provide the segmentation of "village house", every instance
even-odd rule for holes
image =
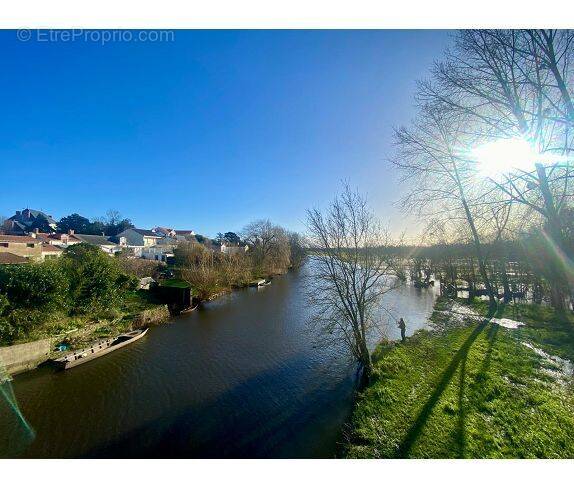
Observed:
[[[0,235],[0,252],[7,252],[20,257],[36,261],[40,261],[43,259],[42,252],[42,241],[29,236],[4,235]]]
[[[121,248],[127,248],[133,253],[134,257],[145,259],[165,262],[168,258],[173,257],[173,251],[177,243],[174,230],[162,227],[157,227],[150,230],[133,228],[127,229],[111,239],[118,244]]]
[[[45,243],[42,243],[41,252],[42,260],[54,259],[60,257],[64,251],[63,249],[54,245],[49,244]]]
[[[143,248],[155,246],[162,237],[151,230],[133,228],[129,228],[111,238],[113,241],[122,247],[126,247],[131,249],[136,257],[141,257]]]
[[[155,245],[148,247],[144,247],[141,252],[141,257],[145,259],[166,262],[170,258],[174,258],[174,249],[177,245],[177,241],[173,238],[163,237],[165,238],[158,239]]]
[[[12,235],[19,235],[23,236],[35,230],[48,233],[57,230],[57,222],[50,216],[41,211],[30,209],[25,209],[21,211],[18,211],[11,217],[5,221],[2,226],[4,231],[5,232]]]
[[[82,242],[82,241],[75,236],[73,230],[71,230],[67,233],[48,233],[34,232],[30,233],[30,236],[35,237],[45,243],[48,244],[65,248],[65,247]]]
[[[224,241],[218,246],[221,253],[230,255],[239,254],[244,254],[248,251],[249,247],[248,245],[243,245],[236,243],[232,243]]]
[[[164,227],[155,227],[151,229],[153,233],[161,237],[168,237],[175,238],[177,234],[175,230],[173,229],[168,228]]]

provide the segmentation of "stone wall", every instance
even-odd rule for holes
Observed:
[[[14,374],[33,369],[41,363],[49,359],[51,348],[51,339],[43,339],[37,341],[5,347],[0,347],[0,367],[9,374]]]

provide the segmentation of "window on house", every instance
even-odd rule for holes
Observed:
[[[35,244],[33,243],[27,243],[27,247],[30,248],[34,248],[35,246]]]
[[[1,244],[0,242],[0,247],[6,247],[6,249],[9,245],[10,244],[6,243],[2,242]]]

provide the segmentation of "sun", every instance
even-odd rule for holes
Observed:
[[[476,147],[472,152],[472,159],[476,160],[478,172],[484,177],[495,178],[501,175],[509,173],[517,169],[525,171],[529,171],[533,169],[540,156],[534,148],[525,140],[521,138],[513,138],[511,139],[502,139]]]

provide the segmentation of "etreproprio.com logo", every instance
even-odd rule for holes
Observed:
[[[175,38],[175,32],[172,30],[105,30],[64,29],[19,29],[16,34],[18,41],[25,42],[83,42],[96,43],[102,45],[115,42],[173,42]]]

